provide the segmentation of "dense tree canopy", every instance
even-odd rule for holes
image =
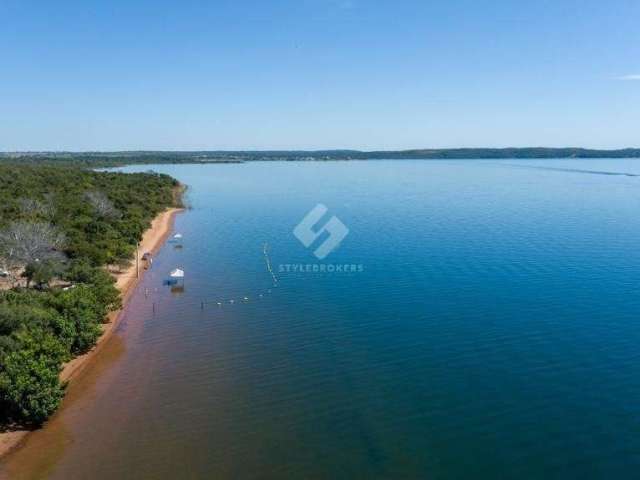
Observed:
[[[0,423],[40,424],[58,407],[63,394],[59,373],[64,362],[90,349],[95,343],[101,331],[100,326],[109,311],[120,307],[120,298],[112,277],[103,267],[108,264],[125,262],[130,259],[138,242],[154,216],[175,202],[176,181],[168,176],[150,173],[128,174],[49,166],[0,164],[0,267],[27,280],[23,285],[7,290],[0,290]]]

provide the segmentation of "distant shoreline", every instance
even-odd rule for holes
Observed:
[[[125,270],[113,275],[116,280],[115,285],[121,293],[123,307],[119,310],[110,312],[107,317],[107,323],[103,323],[101,335],[96,344],[90,351],[73,359],[65,364],[60,373],[60,381],[67,382],[72,380],[94,359],[116,330],[120,322],[122,314],[131,294],[144,274],[144,269],[140,267],[139,276],[136,276],[136,266],[135,262]],[[155,217],[152,222],[150,228],[146,230],[139,245],[139,252],[150,252],[154,254],[159,250],[169,236],[173,228],[175,217],[177,213],[184,211],[184,208],[169,208]],[[21,446],[31,431],[27,430],[17,430],[0,433],[0,459]],[[50,421],[56,421],[54,416]]]
[[[180,151],[120,151],[86,152],[52,151],[24,152],[0,152],[0,162],[13,162],[22,164],[73,165],[91,168],[114,167],[137,164],[193,164],[230,163],[234,164],[257,161],[339,161],[362,160],[491,160],[514,159],[538,160],[571,159],[640,159],[640,148],[606,149],[526,147],[519,148],[471,148],[419,149],[380,151],[340,150],[296,150]]]

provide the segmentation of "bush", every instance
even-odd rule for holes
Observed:
[[[90,286],[86,285],[78,285],[77,287],[66,291],[59,292],[51,299],[51,303],[61,316],[73,325],[76,333],[71,345],[71,353],[76,355],[88,351],[95,343],[101,332],[100,325],[107,312],[105,305],[100,304]]]
[[[63,395],[63,388],[59,380],[59,373],[62,362],[66,355],[66,347],[52,334],[44,330],[36,328],[21,331],[15,335],[15,340],[18,347],[13,351],[2,355],[2,371],[0,371],[0,401],[7,416],[6,420],[14,420],[41,425],[58,407]]]

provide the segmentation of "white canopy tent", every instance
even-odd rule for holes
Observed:
[[[170,272],[170,277],[173,278],[184,278],[185,274],[183,270],[179,269],[174,269],[174,270]]]

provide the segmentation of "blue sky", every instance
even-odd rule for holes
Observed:
[[[509,146],[575,146],[614,148],[640,145],[640,1],[434,1],[422,0],[164,1],[56,1],[0,0],[0,150],[236,149],[313,149],[334,148],[389,149],[432,147]]]

